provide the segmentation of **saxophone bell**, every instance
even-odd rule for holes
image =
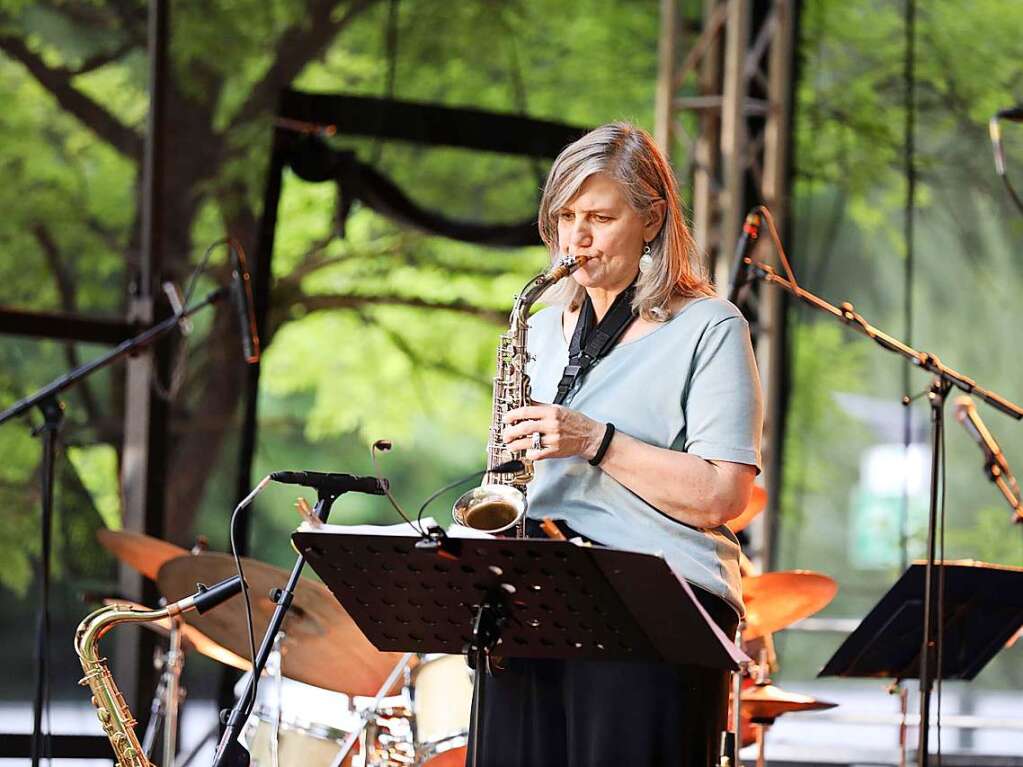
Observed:
[[[519,523],[525,513],[526,507],[525,493],[513,486],[495,483],[487,483],[466,492],[457,500],[453,508],[453,519],[458,524],[478,530],[493,533],[504,532]]]

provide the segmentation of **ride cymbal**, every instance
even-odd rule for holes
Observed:
[[[294,600],[283,623],[282,672],[286,677],[327,689],[358,696],[374,696],[402,655],[380,652],[373,646],[327,588],[319,583],[303,578],[296,585]],[[236,574],[234,559],[229,554],[206,552],[172,559],[160,568],[157,581],[160,592],[169,600],[175,600],[193,593],[197,582],[212,584]],[[236,598],[201,616],[194,613],[186,613],[184,619],[215,642],[243,657],[250,655],[244,601]],[[244,572],[252,601],[255,638],[257,650],[276,606],[269,596],[271,591],[285,586],[289,578],[288,571],[251,559],[243,559]]]
[[[96,535],[98,542],[117,558],[151,580],[156,580],[159,569],[165,562],[189,554],[187,550],[176,545],[145,534],[121,530],[117,531],[105,528],[98,529]]]

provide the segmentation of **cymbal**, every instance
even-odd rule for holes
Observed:
[[[827,575],[805,570],[771,572],[742,578],[743,601],[746,609],[746,628],[743,633],[743,639],[749,640],[778,631],[821,610],[834,598],[838,588],[837,583]]]
[[[741,713],[744,718],[748,717],[753,720],[772,720],[783,714],[801,711],[822,710],[836,707],[839,704],[818,700],[809,696],[787,692],[771,684],[753,686],[742,691],[740,698],[742,703]]]
[[[294,600],[283,623],[282,672],[286,677],[327,689],[362,696],[374,696],[402,655],[380,652],[369,641],[327,588],[320,583],[304,578],[297,583]],[[224,553],[206,552],[172,559],[160,568],[157,581],[160,592],[169,600],[180,599],[194,592],[196,582],[211,584],[237,574],[233,558]],[[233,599],[202,616],[192,612],[184,614],[185,620],[217,643],[243,657],[250,654],[243,599]],[[285,586],[290,576],[286,571],[252,559],[243,559],[244,572],[252,601],[255,638],[257,650],[276,606],[269,597],[271,590]]]
[[[250,661],[219,645],[193,626],[183,622],[181,628],[182,648],[187,651],[195,651],[221,663],[243,671],[248,671],[251,667]],[[172,619],[168,617],[154,621],[150,621],[138,624],[155,632],[165,637],[169,636],[172,628]],[[151,610],[143,605],[129,600],[114,598],[104,598],[102,602],[106,605],[120,604],[129,606],[141,610]]]
[[[727,522],[726,525],[732,532],[736,533],[746,528],[766,507],[768,498],[767,491],[762,487],[758,485],[754,485],[750,499],[745,508],[740,515]]]
[[[127,564],[151,580],[156,580],[159,569],[167,561],[188,554],[186,549],[154,537],[139,533],[121,530],[117,531],[101,527],[96,534],[99,543],[121,561]]]

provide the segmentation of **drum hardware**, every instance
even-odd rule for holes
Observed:
[[[899,699],[899,710],[900,714],[898,739],[899,749],[899,767],[906,767],[908,736],[908,690],[901,684],[901,680],[896,680],[885,689],[890,695],[898,695]]]
[[[371,704],[364,709],[360,717],[360,723],[348,736],[329,767],[340,767],[348,756],[357,741],[379,710],[382,699],[391,691],[397,682],[399,677],[406,673],[415,653],[405,653],[400,659],[378,690]],[[364,748],[364,753],[368,753]]]
[[[271,767],[274,763],[286,767],[327,767],[334,758],[340,745],[352,729],[353,716],[350,697],[342,693],[325,690],[279,676],[273,666],[275,660],[272,653],[266,664],[266,676],[257,690],[258,697],[252,706],[252,711],[241,729],[239,741],[248,752],[253,767]],[[235,687],[236,696],[244,695],[249,682],[247,674]],[[344,767],[351,767],[353,759],[344,760]]]
[[[282,702],[282,664],[281,649],[284,638],[284,631],[278,631],[274,639],[272,648],[265,667],[265,671],[272,681],[272,697],[273,703],[270,736],[270,757],[271,767],[278,767],[280,726],[281,722]]]
[[[751,661],[740,661],[737,668],[732,673],[732,688],[730,697],[731,731],[733,735],[732,739],[727,739],[727,732],[723,733],[719,757],[719,767],[741,767],[739,752],[742,742],[741,735],[742,729],[741,695],[743,679],[749,676]],[[737,648],[745,655],[745,641],[746,621],[744,617],[739,622],[736,630],[735,643]]]
[[[837,704],[818,700],[809,696],[787,692],[771,684],[769,679],[764,678],[752,687],[744,691],[740,697],[754,730],[757,748],[757,767],[764,767],[766,763],[765,752],[766,732],[779,716],[788,713],[834,708]]]

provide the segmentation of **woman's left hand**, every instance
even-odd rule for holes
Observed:
[[[526,450],[525,459],[533,461],[554,458],[580,456],[588,460],[596,454],[606,429],[606,425],[589,418],[581,413],[559,405],[535,404],[508,411],[505,416],[505,427],[501,434],[509,450]],[[536,432],[540,434],[540,449],[535,449],[534,436]]]

